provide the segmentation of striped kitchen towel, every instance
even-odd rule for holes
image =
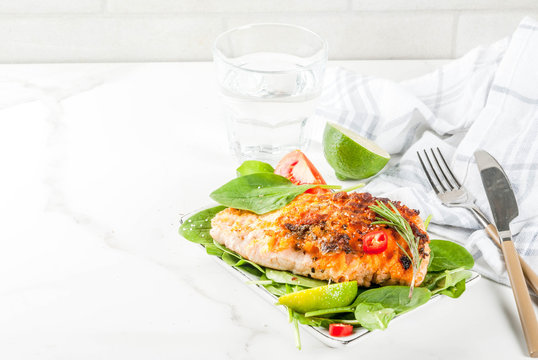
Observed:
[[[328,69],[322,99],[317,114],[328,121],[336,122],[374,141],[393,155],[397,161],[391,161],[381,174],[372,179],[364,189],[377,195],[385,195],[420,210],[423,216],[433,215],[430,231],[460,241],[473,255],[476,261],[476,270],[490,279],[508,284],[503,258],[498,248],[494,246],[471,213],[464,209],[444,207],[437,198],[425,176],[416,156],[417,150],[439,147],[455,171],[455,175],[477,199],[477,205],[492,219],[489,207],[473,155],[476,149],[481,148],[491,153],[504,168],[513,185],[518,202],[520,215],[512,222],[515,246],[524,259],[538,272],[538,22],[525,17],[511,37],[486,47],[481,47],[427,75],[399,83],[360,75],[341,68]]]

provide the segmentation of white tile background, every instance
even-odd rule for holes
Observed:
[[[211,58],[210,49],[213,39],[221,32],[231,27],[254,22],[285,22],[303,25],[317,32],[329,41],[331,59],[429,59],[458,57],[477,45],[490,43],[511,33],[519,21],[525,16],[538,17],[538,0],[256,0],[0,0],[0,62],[69,62],[92,61],[176,61],[207,60]]]

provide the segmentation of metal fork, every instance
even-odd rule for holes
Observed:
[[[433,148],[429,149],[431,153],[431,158],[425,148],[423,152],[429,166],[427,167],[421,156],[420,152],[417,151],[417,155],[428,180],[437,196],[446,207],[462,207],[470,210],[484,227],[489,236],[500,249],[500,239],[496,228],[482,211],[475,204],[476,200],[474,196],[457,180],[447,163],[439,148],[437,146],[437,155]],[[526,262],[519,256],[522,269],[530,288],[538,295],[538,277]]]

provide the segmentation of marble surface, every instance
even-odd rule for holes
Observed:
[[[224,359],[325,358],[430,359],[525,358],[525,344],[510,289],[482,278],[458,300],[445,298],[397,321],[384,332],[374,332],[349,347],[332,350],[302,331],[303,351],[295,350],[292,328],[285,317],[221,267],[198,247],[179,238],[177,231],[180,215],[209,203],[208,193],[233,176],[236,164],[229,154],[219,111],[213,68],[211,63],[0,65],[0,359]],[[374,75],[402,79],[430,71],[444,61],[358,61],[339,64]],[[309,151],[322,172],[330,173],[315,142]]]

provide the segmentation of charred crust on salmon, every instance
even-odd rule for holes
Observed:
[[[377,214],[369,208],[378,201],[393,204],[410,225],[413,233],[419,241],[419,253],[423,260],[415,282],[416,286],[422,282],[426,273],[429,259],[429,239],[417,211],[409,208],[397,201],[392,201],[386,198],[377,198],[368,193],[339,193],[303,194],[282,208],[263,215],[257,215],[246,210],[226,209],[216,215],[212,222],[211,235],[215,240],[240,254],[244,257],[261,265],[323,280],[341,281],[356,280],[360,286],[369,286],[373,283],[384,285],[393,284],[409,285],[412,280],[411,261],[406,254],[409,250],[408,245],[398,232],[384,224],[375,224]],[[371,232],[380,230],[386,233],[387,239],[387,247],[383,252],[373,254],[365,252],[363,244],[366,235]]]

